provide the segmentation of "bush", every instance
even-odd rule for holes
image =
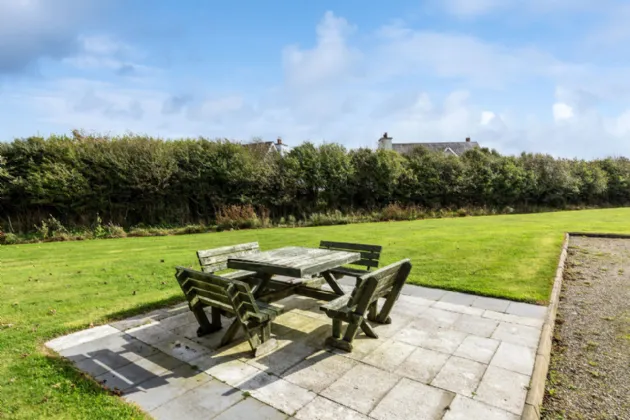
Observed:
[[[198,225],[187,225],[181,228],[174,229],[173,234],[178,235],[186,234],[205,233],[209,230],[207,226],[200,224]]]
[[[18,236],[14,234],[9,232],[7,233],[0,231],[0,244],[5,245],[9,245],[16,244],[20,242]]]
[[[149,229],[141,227],[135,227],[130,229],[127,235],[130,237],[145,237],[154,236],[149,231]]]
[[[243,229],[260,227],[262,224],[252,205],[232,205],[230,206],[224,206],[218,211],[216,219],[218,230]]]
[[[349,220],[341,211],[335,210],[334,212],[324,213],[317,213],[311,214],[307,221],[310,226],[316,226],[337,225],[348,224]]]
[[[421,208],[417,206],[402,206],[396,203],[390,204],[383,209],[378,216],[377,220],[386,221],[391,221],[414,220],[421,219],[425,217],[425,211]]]
[[[121,226],[116,225],[111,222],[110,222],[104,227],[105,232],[105,236],[103,237],[110,238],[123,238],[127,236],[126,232],[124,230]]]

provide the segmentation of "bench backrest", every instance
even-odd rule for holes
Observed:
[[[357,306],[357,311],[363,312],[372,303],[381,297],[388,296],[388,299],[397,299],[411,270],[411,264],[409,259],[405,259],[364,275],[359,278],[358,286],[352,291],[351,297],[348,302],[349,307]]]
[[[198,258],[202,271],[206,273],[213,273],[227,269],[227,262],[228,258],[231,258],[243,256],[260,252],[260,250],[258,242],[254,242],[250,243],[247,243],[205,250],[201,250],[197,251]]]
[[[377,245],[346,243],[342,242],[320,241],[320,248],[325,249],[345,251],[356,252],[361,252],[361,260],[351,263],[351,265],[365,266],[368,271],[372,268],[377,268],[379,264],[379,260],[382,250],[382,246]]]
[[[251,318],[256,318],[262,320],[263,317],[255,300],[251,292],[249,285],[243,282],[224,278],[208,273],[201,272],[182,267],[176,267],[176,278],[191,307],[198,305],[215,307],[235,315],[241,322],[245,323]]]

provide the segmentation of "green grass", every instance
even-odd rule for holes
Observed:
[[[587,211],[365,224],[308,228],[255,230],[191,235],[6,246],[0,248],[0,418],[143,418],[143,413],[102,390],[61,359],[45,351],[42,343],[52,338],[93,324],[98,324],[182,299],[173,275],[175,265],[196,266],[195,250],[258,240],[264,250],[292,244],[316,247],[321,239],[382,244],[384,248],[382,263],[387,264],[406,257],[411,259],[414,266],[410,279],[412,283],[532,302],[545,302],[548,298],[564,231],[598,231],[630,233],[630,208]]]

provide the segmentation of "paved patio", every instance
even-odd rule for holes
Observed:
[[[331,321],[318,309],[319,301],[294,296],[277,303],[289,311],[275,320],[273,330],[280,347],[266,356],[253,359],[247,342],[241,340],[232,346],[216,349],[221,333],[199,338],[196,334],[197,323],[185,304],[79,332],[50,341],[46,344],[108,388],[120,391],[123,398],[138,405],[157,419],[298,419],[302,420],[373,419],[515,420],[520,418],[524,405],[546,307],[407,285],[392,314],[393,324],[375,326],[379,340],[358,335],[353,353],[325,349],[324,341],[331,331]]]

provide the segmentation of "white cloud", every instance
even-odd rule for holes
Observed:
[[[526,13],[541,14],[557,12],[562,13],[587,11],[600,9],[604,4],[613,2],[616,0],[434,0],[435,4],[442,8],[448,13],[463,18],[470,18],[482,16],[503,11],[510,11],[513,13],[519,13],[521,17]]]
[[[517,47],[485,42],[472,36],[413,29],[399,24],[385,26],[372,35],[370,45],[359,49],[351,41],[356,28],[344,19],[328,12],[316,28],[316,43],[312,48],[291,46],[283,50],[285,81],[281,86],[270,87],[261,95],[253,97],[243,91],[209,96],[196,92],[192,95],[170,92],[167,87],[171,85],[162,73],[146,84],[110,83],[80,79],[55,80],[40,89],[27,88],[10,92],[3,106],[10,112],[0,112],[0,127],[7,126],[22,115],[29,115],[29,123],[20,130],[44,127],[50,131],[63,132],[78,128],[105,133],[141,132],[164,137],[190,136],[226,137],[244,140],[258,135],[268,139],[281,135],[291,147],[305,140],[338,142],[350,147],[375,146],[381,132],[388,131],[395,141],[462,141],[467,137],[505,153],[546,152],[558,155],[590,157],[611,154],[630,154],[630,142],[625,141],[630,135],[630,110],[605,118],[598,110],[599,104],[613,97],[630,97],[630,83],[623,69],[568,63],[534,47]],[[84,56],[102,60],[118,60],[121,49],[129,54],[124,43],[108,37],[82,39]],[[521,109],[520,85],[528,82],[539,89],[537,96],[556,95],[548,101],[541,100],[536,109]],[[480,92],[493,94],[493,104],[481,100]],[[548,86],[556,86],[555,91],[547,92]],[[33,133],[20,131],[17,135],[29,135]]]
[[[481,117],[480,124],[486,126],[488,125],[494,120],[496,116],[494,112],[490,111],[484,111],[481,113]]]
[[[283,53],[285,72],[288,82],[293,85],[301,86],[340,80],[339,76],[350,70],[358,55],[356,51],[348,47],[345,37],[355,29],[345,19],[337,17],[330,11],[325,13],[324,18],[316,27],[317,43],[314,48],[305,50],[295,45],[286,47]]]
[[[96,35],[88,36],[80,35],[78,39],[80,47],[76,53],[63,59],[62,62],[70,65],[80,70],[95,69],[105,69],[110,70],[121,76],[131,76],[137,79],[141,77],[154,77],[161,71],[157,68],[140,64],[140,61],[145,58],[145,54],[127,43],[121,41],[105,35]]]
[[[383,27],[379,33],[381,42],[369,61],[376,64],[372,66],[372,71],[387,78],[410,74],[429,75],[447,79],[462,79],[471,87],[501,88],[510,83],[526,81],[541,77],[554,77],[563,76],[568,73],[578,73],[580,66],[562,62],[549,54],[531,47],[518,48],[489,43],[468,35],[416,30],[398,24]]]
[[[0,74],[7,73],[19,73],[36,64],[39,59],[43,57],[58,59],[66,57],[74,53],[79,47],[77,26],[87,20],[99,2],[95,0],[0,0]]]
[[[572,107],[564,103],[559,102],[554,104],[552,108],[554,120],[559,121],[570,119],[574,117],[574,113]]]
[[[494,11],[498,8],[504,7],[507,5],[505,0],[443,0],[443,7],[450,13],[463,17],[467,17],[483,15]]]

